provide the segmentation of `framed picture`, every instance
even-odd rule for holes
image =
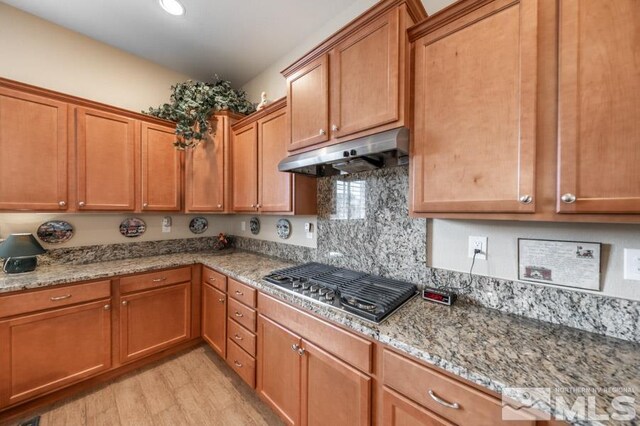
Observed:
[[[564,241],[518,238],[518,279],[520,280],[600,291],[601,261],[601,252],[602,244],[594,242]]]

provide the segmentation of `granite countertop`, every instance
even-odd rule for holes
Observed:
[[[585,389],[598,390],[598,414],[610,409],[610,402],[616,394],[633,395],[636,401],[631,403],[640,414],[640,344],[594,334],[567,327],[516,316],[477,306],[459,303],[451,307],[432,304],[417,298],[413,299],[381,324],[372,324],[346,313],[283,291],[261,278],[273,270],[291,266],[291,262],[249,252],[237,251],[223,254],[199,253],[186,253],[77,265],[56,265],[39,267],[35,272],[12,276],[0,275],[0,293],[148,271],[155,269],[202,263],[236,279],[334,322],[342,325],[477,384],[501,393],[507,388],[551,388],[551,394],[564,396],[570,408],[576,398],[575,391],[585,395]],[[545,412],[555,412],[554,408],[543,401],[534,405]],[[599,424],[574,420],[574,424]],[[523,404],[530,403],[527,399],[515,397]]]

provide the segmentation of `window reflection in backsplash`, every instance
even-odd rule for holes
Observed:
[[[366,215],[366,181],[362,180],[351,181],[339,180],[335,180],[335,192],[334,203],[330,217],[332,219],[350,220],[359,219],[365,219]]]

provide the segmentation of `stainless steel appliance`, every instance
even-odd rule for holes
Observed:
[[[264,279],[290,292],[352,313],[369,321],[379,323],[410,299],[417,294],[417,286],[410,283],[371,275],[364,273],[317,263],[308,263],[289,268],[275,271],[268,275]]]

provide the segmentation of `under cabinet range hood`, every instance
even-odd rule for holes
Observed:
[[[371,170],[379,168],[408,164],[409,144],[409,130],[404,127],[395,129],[341,143],[289,156],[280,162],[278,166],[279,171],[297,173],[319,177],[340,174],[345,174]]]

